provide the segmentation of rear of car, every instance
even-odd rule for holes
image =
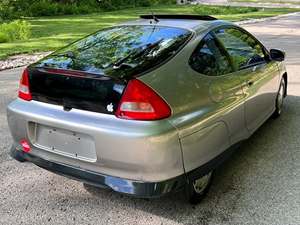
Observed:
[[[182,49],[192,36],[191,31],[180,28],[162,26],[130,25],[124,25],[106,29],[82,39],[56,52],[25,69],[22,75],[19,88],[19,98],[11,103],[7,109],[9,125],[14,141],[11,153],[13,157],[22,161],[30,161],[45,169],[96,185],[109,187],[116,191],[128,194],[132,194],[142,197],[155,197],[181,188],[185,182],[184,170],[182,162],[182,156],[177,132],[168,119],[172,114],[172,110],[166,101],[150,87],[138,78],[164,65]]]

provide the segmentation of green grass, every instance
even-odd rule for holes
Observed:
[[[28,53],[54,50],[63,46],[83,36],[96,31],[107,26],[110,26],[120,22],[135,19],[141,14],[149,13],[152,11],[155,13],[190,14],[210,14],[224,20],[237,21],[253,18],[258,18],[274,16],[281,14],[288,13],[296,11],[296,9],[265,9],[241,8],[206,6],[186,6],[169,5],[165,6],[158,6],[150,8],[138,8],[84,15],[48,17],[26,19],[31,23],[32,33],[32,38],[26,41],[17,41],[10,43],[6,43],[0,44],[0,58],[4,59],[11,55],[23,53]]]

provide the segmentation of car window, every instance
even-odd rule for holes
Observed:
[[[143,25],[138,25],[126,26],[124,25],[105,29],[80,40],[56,52],[38,63],[37,66],[81,71],[91,73],[108,75],[119,78],[138,75],[143,72],[154,67],[175,55],[188,39],[192,35],[191,31],[184,29],[171,27]]]
[[[193,53],[190,59],[190,66],[195,70],[200,73],[211,76],[217,76],[226,74],[232,72],[232,68],[228,57],[225,51],[220,48],[218,43],[215,38],[212,35],[208,34],[200,43],[199,45]]]
[[[228,28],[222,29],[214,32],[216,36],[220,41],[231,57],[235,68],[238,70],[242,69],[265,62],[265,56],[264,51],[260,43],[256,41],[253,37],[248,34],[247,33],[235,28]]]

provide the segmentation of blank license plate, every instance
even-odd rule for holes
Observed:
[[[35,145],[38,147],[48,151],[63,155],[74,158],[86,161],[96,161],[97,157],[96,156],[95,146],[93,138],[88,135],[62,129],[55,128],[38,124],[36,126],[36,141]]]

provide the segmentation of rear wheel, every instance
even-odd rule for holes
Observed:
[[[274,113],[273,116],[275,118],[279,117],[282,113],[283,103],[284,105],[285,92],[286,84],[284,79],[282,79],[281,82],[279,90],[277,95],[276,102],[276,108]]]
[[[199,178],[189,182],[186,186],[186,192],[187,200],[192,204],[196,204],[200,203],[207,193],[210,187],[212,181],[213,175],[213,171]]]

